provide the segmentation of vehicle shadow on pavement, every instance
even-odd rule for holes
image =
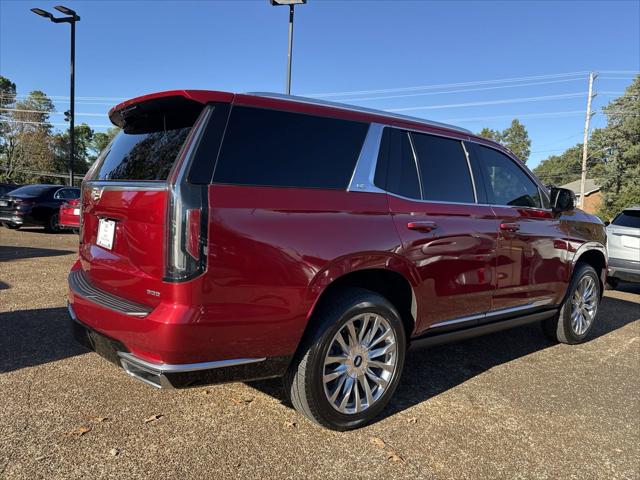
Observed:
[[[0,262],[4,262],[30,258],[60,256],[76,253],[74,251],[68,250],[29,247],[13,246],[0,246]]]
[[[45,308],[34,310],[28,310],[0,313],[0,373],[4,373],[19,369],[43,364],[88,352],[81,345],[76,344],[69,326],[68,314],[66,308]]]
[[[397,390],[389,405],[375,421],[381,420],[445,392],[494,367],[556,345],[544,336],[539,324],[535,323],[517,328],[455,343],[422,350],[410,351],[407,355],[402,378]],[[597,323],[588,341],[592,340],[616,330],[640,318],[640,310],[638,303],[606,297],[601,304]],[[279,400],[287,406],[291,406],[283,393],[281,380],[248,382],[248,385]]]

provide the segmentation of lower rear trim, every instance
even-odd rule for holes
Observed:
[[[424,348],[451,342],[463,340],[512,328],[546,319],[554,316],[559,311],[556,309],[551,309],[509,319],[479,325],[459,330],[438,334],[425,336],[412,340],[410,347],[412,349]]]
[[[89,349],[94,351],[111,362],[123,368],[127,374],[147,384],[157,388],[182,388],[237,381],[246,381],[278,377],[283,376],[291,360],[291,356],[285,356],[262,358],[244,358],[187,364],[163,364],[150,362],[140,358],[130,352],[120,341],[110,338],[82,323],[75,314],[72,305],[67,305],[76,341]]]

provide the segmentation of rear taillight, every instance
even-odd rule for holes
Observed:
[[[208,194],[208,185],[193,184],[186,181],[186,175],[200,139],[213,111],[213,106],[207,106],[197,120],[182,148],[168,182],[168,201],[165,244],[165,281],[179,282],[189,280],[196,277],[205,271],[207,262]]]

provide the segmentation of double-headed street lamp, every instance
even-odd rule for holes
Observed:
[[[288,46],[288,60],[287,65],[286,88],[286,92],[289,96],[291,92],[291,73],[292,59],[293,37],[294,8],[296,4],[305,4],[307,0],[270,0],[271,6],[289,6],[289,23]]]
[[[68,169],[69,169],[69,179],[70,185],[73,185],[74,178],[73,168],[75,149],[75,141],[74,122],[75,118],[74,114],[75,106],[75,23],[81,19],[75,11],[63,6],[55,6],[54,8],[65,15],[65,17],[55,17],[50,12],[37,8],[32,8],[31,11],[38,15],[48,19],[55,23],[69,23],[71,27],[70,67],[70,108],[69,112],[70,130],[70,153]]]

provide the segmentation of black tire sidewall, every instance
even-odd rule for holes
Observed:
[[[49,218],[45,227],[45,228],[48,232],[55,233],[60,231],[60,228],[58,224],[59,219],[57,213],[53,213]]]
[[[575,272],[564,302],[560,311],[557,328],[557,332],[559,339],[565,343],[575,344],[583,342],[591,332],[596,322],[597,310],[596,315],[586,331],[581,335],[577,335],[571,326],[572,299],[575,292],[581,279],[587,276],[591,276],[595,281],[598,291],[598,309],[602,293],[602,286],[599,278],[595,270],[590,265],[584,264],[577,264]]]
[[[383,297],[372,292],[363,296],[369,297],[358,300],[340,314],[328,315],[310,349],[307,375],[310,380],[309,388],[316,404],[318,414],[322,417],[323,421],[338,429],[349,429],[358,427],[368,422],[379,414],[385,407],[394,393],[400,380],[406,351],[406,338],[403,324],[396,309]],[[325,395],[322,377],[325,357],[335,334],[341,329],[348,320],[362,313],[373,313],[383,316],[390,324],[396,335],[397,351],[397,359],[396,370],[390,383],[383,395],[370,407],[358,414],[343,414],[334,409]]]

